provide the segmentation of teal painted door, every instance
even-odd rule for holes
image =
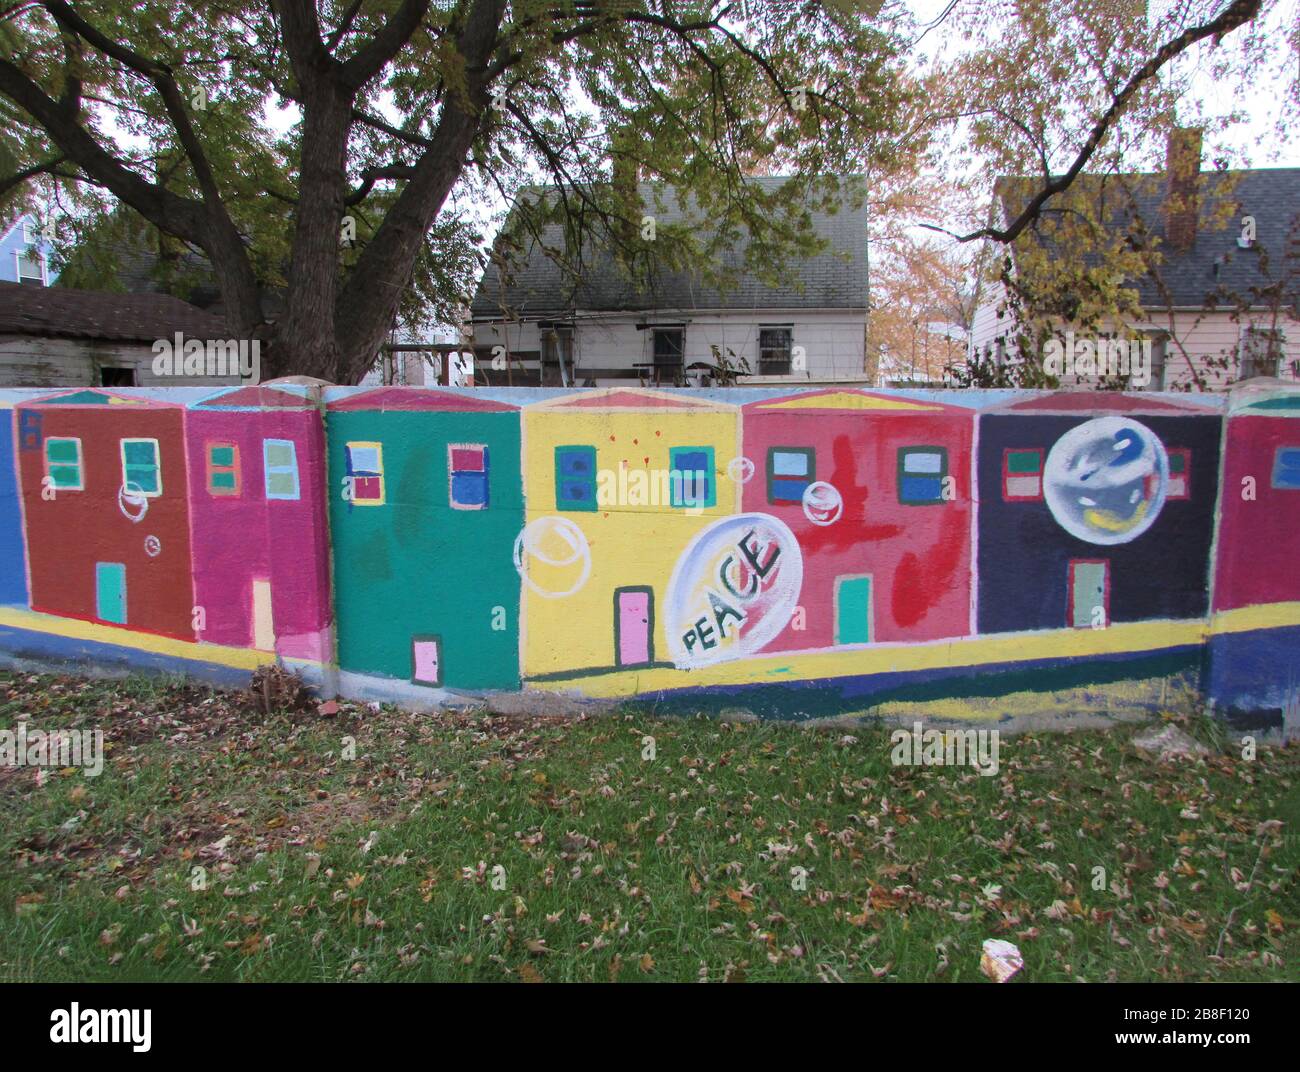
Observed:
[[[1077,560],[1070,563],[1070,589],[1071,625],[1076,628],[1102,627],[1109,624],[1108,599],[1108,562]]]
[[[836,584],[836,644],[867,643],[871,641],[871,594],[872,580],[870,576],[838,577]]]
[[[126,581],[124,564],[112,563],[96,563],[96,616],[103,621],[119,624],[125,624],[127,620],[126,607]]]

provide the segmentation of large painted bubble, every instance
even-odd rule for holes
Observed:
[[[1162,442],[1149,428],[1132,419],[1110,416],[1090,420],[1066,432],[1052,447],[1045,465],[1044,496],[1054,518],[1068,533],[1093,545],[1125,544],[1141,535],[1155,522],[1165,502],[1169,470],[1168,457]]]

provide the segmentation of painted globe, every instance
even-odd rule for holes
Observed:
[[[1165,503],[1169,468],[1167,453],[1159,438],[1141,422],[1122,417],[1110,416],[1090,420],[1066,432],[1053,446],[1047,458],[1044,476],[1044,497],[1055,520],[1070,534],[1093,545],[1125,544],[1141,535],[1154,523]]]

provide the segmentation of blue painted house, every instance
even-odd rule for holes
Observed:
[[[44,286],[52,285],[59,274],[52,267],[50,261],[52,245],[41,237],[38,222],[33,214],[28,213],[0,226],[4,229],[0,236],[0,281],[23,283]]]

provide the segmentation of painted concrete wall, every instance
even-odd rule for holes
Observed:
[[[744,706],[766,717],[795,718],[863,711],[886,701],[991,696],[1191,674],[1218,712],[1242,725],[1278,728],[1300,715],[1300,390],[1258,384],[1224,396],[1082,393],[733,389],[706,391],[265,387],[0,393],[0,656],[173,669],[230,682],[275,659],[344,694],[430,704],[497,690],[650,701],[664,711]]]

